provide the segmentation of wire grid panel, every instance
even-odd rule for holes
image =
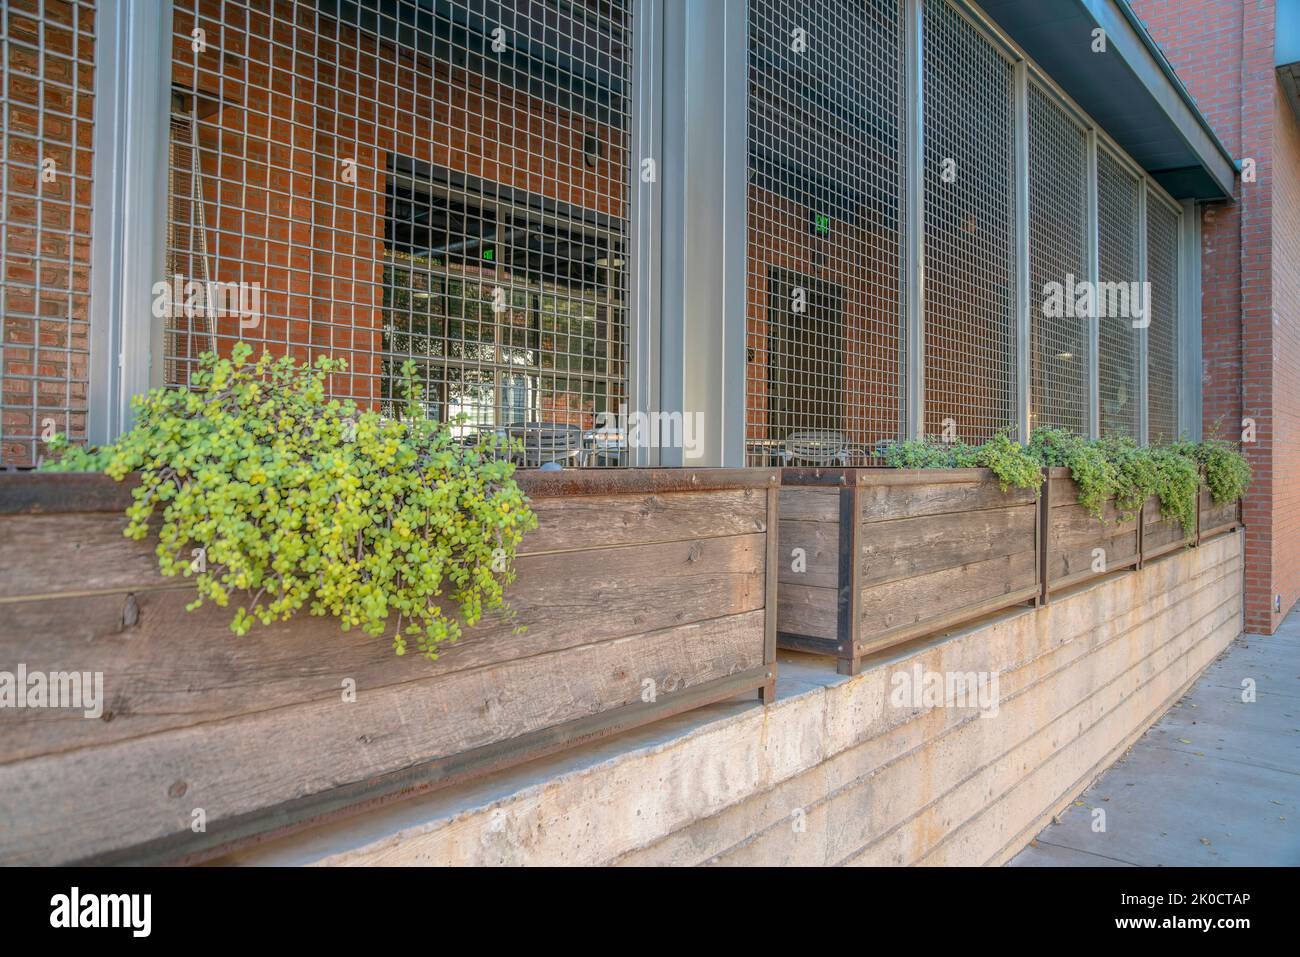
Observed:
[[[1147,271],[1150,284],[1150,323],[1147,329],[1148,436],[1151,444],[1162,444],[1178,439],[1178,235],[1180,215],[1151,190],[1147,192]]]
[[[1030,425],[1065,429],[1085,436],[1088,431],[1089,368],[1089,311],[1077,308],[1077,285],[1088,281],[1088,132],[1066,113],[1052,95],[1032,81],[1028,88],[1029,219],[1029,253],[1031,316],[1031,362],[1032,372]]]
[[[198,296],[174,297],[164,322],[168,384],[182,385],[205,349],[227,354],[237,340],[303,359],[325,354],[347,360],[348,371],[331,376],[331,394],[394,414],[402,404],[404,363],[415,363],[424,411],[468,439],[487,431],[538,440],[567,464],[619,464],[627,458],[614,415],[625,401],[626,255],[631,163],[630,154],[631,0],[501,0],[489,2],[406,0],[176,0],[174,20],[169,268],[179,289],[192,280]],[[591,457],[594,427],[606,433]]]
[[[1017,438],[1015,277],[1013,232],[1015,223],[1014,86],[1013,67],[983,33],[945,0],[925,0],[923,41],[924,79],[925,432],[949,439],[980,442],[1003,430]]]
[[[1141,295],[1139,284],[1139,207],[1141,182],[1105,149],[1097,149],[1098,248],[1099,286],[1095,293],[1095,304],[1099,317],[1099,386],[1101,434],[1126,436],[1137,440],[1139,433],[1139,359],[1136,294]]]
[[[0,418],[0,464],[30,466],[39,460],[45,442],[57,431],[84,440],[88,397],[90,253],[93,122],[95,3],[64,0],[6,0],[0,7]]]
[[[750,464],[852,464],[868,460],[879,440],[899,437],[903,379],[901,290],[904,86],[904,32],[898,0],[845,3],[839,0],[750,0],[748,128],[747,382],[746,389],[747,459]]]

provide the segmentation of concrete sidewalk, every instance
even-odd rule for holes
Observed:
[[[1293,611],[1274,636],[1244,635],[1206,669],[1187,694],[1061,816],[1009,862],[1009,866],[1294,866],[1300,863],[1300,613]],[[1244,701],[1246,678],[1254,681],[1255,702]]]

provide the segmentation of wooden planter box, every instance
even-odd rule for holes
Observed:
[[[1198,503],[1198,542],[1238,527],[1241,523],[1241,505],[1240,501],[1217,505],[1213,504],[1211,493],[1207,487],[1202,486]]]
[[[413,653],[397,659],[389,637],[373,639],[308,615],[237,638],[228,630],[233,608],[186,611],[193,585],[158,575],[152,545],[122,538],[128,488],[101,476],[0,474],[0,672],[102,672],[104,705],[98,720],[68,709],[0,709],[0,863],[196,861],[248,840],[466,778],[755,689],[770,701],[775,675],[774,553],[778,479],[772,469],[744,470],[622,470],[520,474],[541,524],[522,545],[517,580],[506,594],[525,633],[500,620],[485,621],[431,662]]]
[[[778,566],[778,642],[783,648],[836,656],[839,673],[855,674],[864,656],[894,644],[944,629],[1035,597],[1039,594],[1037,551],[1038,517],[1033,490],[1001,490],[991,472],[981,469],[927,470],[827,468],[784,470],[781,491],[780,555]]]
[[[1040,501],[1043,529],[1042,574],[1043,600],[1048,601],[1052,593],[1117,570],[1136,566],[1141,559],[1140,540],[1141,514],[1136,514],[1123,521],[1114,501],[1107,503],[1100,521],[1078,503],[1079,490],[1067,468],[1046,468]]]
[[[1177,519],[1163,519],[1161,516],[1159,498],[1151,495],[1144,504],[1142,510],[1143,525],[1141,539],[1141,558],[1145,562],[1177,550],[1197,544],[1195,533],[1186,536],[1181,522]]]

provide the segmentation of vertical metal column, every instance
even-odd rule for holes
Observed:
[[[1028,72],[1027,64],[1023,60],[1016,63],[1014,69],[1014,156],[1015,172],[1013,186],[1016,328],[1016,414],[1017,436],[1021,442],[1029,442],[1030,433],[1032,370],[1031,299],[1029,253],[1029,211]]]
[[[688,417],[698,424],[700,454],[691,459],[682,448],[666,447],[659,450],[661,466],[739,466],[744,463],[745,315],[748,36],[746,3],[720,4],[665,0],[662,115],[663,131],[659,181],[662,216],[660,358],[660,412]]]
[[[130,400],[161,380],[161,324],[152,315],[153,285],[164,278],[168,131],[169,127],[172,9],[170,1],[146,4],[132,0],[99,0],[96,37],[91,273],[90,370],[88,437],[92,445],[109,441],[130,426]]]
[[[1199,208],[1193,200],[1182,201],[1182,215],[1179,227],[1179,251],[1178,346],[1178,370],[1176,379],[1178,394],[1178,429],[1180,434],[1198,442],[1203,436],[1202,409],[1202,358],[1201,249]]]
[[[1144,180],[1138,190],[1138,214],[1137,218],[1138,240],[1138,280],[1142,294],[1145,324],[1137,330],[1138,360],[1138,441],[1142,446],[1149,443],[1149,399],[1148,328],[1154,314],[1147,290],[1148,277],[1147,220],[1148,191]]]
[[[630,297],[632,312],[628,330],[628,415],[649,414],[659,407],[661,298],[658,285],[661,272],[661,195],[657,172],[662,159],[663,0],[644,0],[636,6],[634,29],[632,147],[629,159],[629,175],[632,185],[630,229]],[[641,446],[628,450],[632,465],[645,468],[658,465],[658,449]]]
[[[1088,436],[1094,439],[1100,437],[1100,330],[1099,305],[1096,295],[1100,278],[1097,137],[1095,130],[1089,129],[1087,136],[1087,266],[1088,272],[1087,279],[1094,293],[1092,310],[1088,322]]]
[[[923,0],[905,0],[905,83],[906,87],[904,233],[904,262],[903,279],[905,364],[905,438],[920,438],[924,431],[925,372],[924,295],[924,218],[923,35]]]

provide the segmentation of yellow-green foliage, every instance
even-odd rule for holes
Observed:
[[[119,480],[136,470],[143,476],[128,512],[127,536],[144,539],[150,517],[161,507],[163,520],[157,554],[163,575],[195,576],[199,596],[191,605],[240,603],[230,627],[242,635],[254,624],[288,619],[302,607],[378,637],[395,617],[394,650],[403,655],[409,637],[426,656],[435,658],[438,642],[459,637],[462,623],[473,626],[485,611],[504,608],[503,588],[514,580],[514,556],[523,534],[537,522],[512,474],[515,469],[489,440],[463,448],[443,425],[418,414],[413,364],[405,367],[407,415],[393,420],[325,396],[325,376],[346,368],[341,360],[318,359],[314,368],[267,355],[250,364],[251,347],[240,343],[229,360],[204,355],[188,389],[154,390],[134,402],[137,425],[112,446],[88,451],[57,442],[58,458],[43,467],[54,470],[102,470]]]
[[[1040,463],[1020,444],[1011,440],[1005,432],[999,432],[990,440],[978,446],[972,446],[962,442],[947,443],[931,437],[898,441],[886,441],[879,446],[878,454],[887,467],[913,469],[990,468],[998,479],[1001,490],[1005,492],[1011,487],[1038,489],[1043,479]]]

